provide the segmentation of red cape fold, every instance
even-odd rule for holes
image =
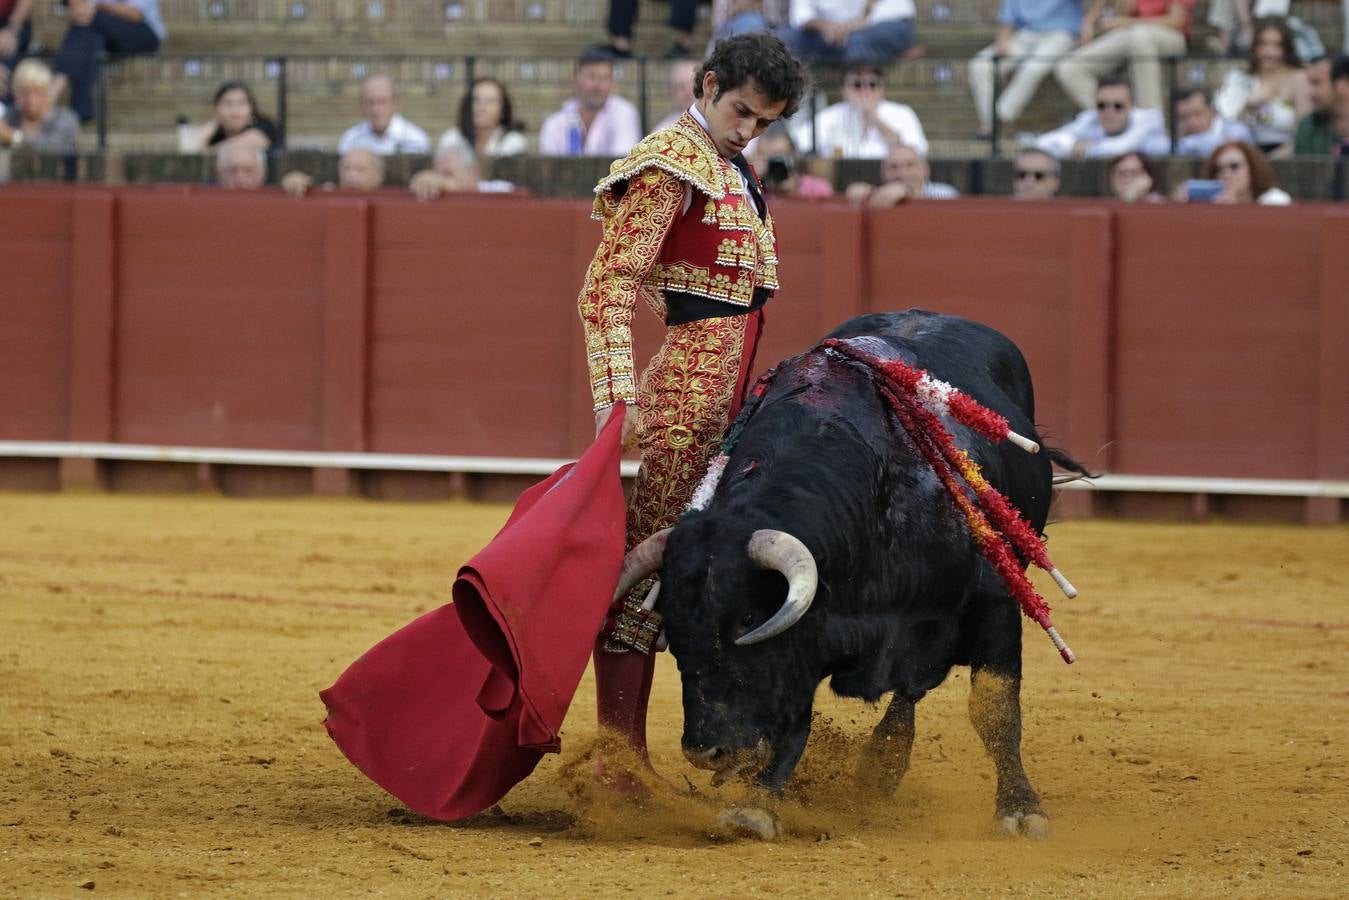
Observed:
[[[488,808],[531,772],[544,753],[561,750],[561,726],[609,607],[624,553],[624,500],[619,473],[624,407],[620,404],[593,445],[576,461],[524,492],[501,532],[459,572],[453,587],[453,602],[420,617],[371,648],[320,695],[329,712],[324,724],[344,755],[366,775],[417,813],[441,820],[460,819]]]

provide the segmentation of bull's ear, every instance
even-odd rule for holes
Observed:
[[[763,568],[781,572],[787,580],[789,588],[786,600],[776,613],[760,627],[742,636],[735,641],[736,646],[747,646],[781,634],[798,622],[805,614],[813,601],[818,585],[817,567],[813,556],[803,542],[788,533],[776,530],[766,529],[753,532],[747,548],[748,556]]]

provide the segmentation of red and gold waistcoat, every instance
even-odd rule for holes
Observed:
[[[687,111],[672,126],[645,137],[626,158],[615,162],[597,186],[592,216],[604,223],[603,238],[588,271],[578,304],[584,327],[595,408],[603,408],[618,399],[636,400],[631,345],[631,317],[639,294],[656,314],[666,319],[665,291],[684,293],[748,310],[756,293],[778,288],[776,242],[771,213],[760,219],[748,195],[744,177],[735,165],[720,155],[702,126]]]

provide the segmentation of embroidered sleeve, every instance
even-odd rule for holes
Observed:
[[[586,275],[578,303],[584,331],[594,407],[597,411],[621,399],[633,404],[636,398],[631,327],[639,288],[657,262],[666,235],[683,208],[684,182],[654,166],[633,176],[623,197],[612,201],[610,193],[600,198],[605,209],[602,239]]]

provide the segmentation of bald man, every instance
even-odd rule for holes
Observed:
[[[428,154],[432,145],[426,132],[399,114],[395,85],[392,79],[384,75],[372,75],[365,80],[362,87],[360,106],[364,121],[350,128],[342,135],[337,148],[339,155],[354,149],[365,149],[382,156],[401,154]]]
[[[216,176],[217,184],[220,188],[230,190],[254,190],[262,187],[266,179],[266,164],[264,152],[256,146],[247,142],[228,141],[220,145],[216,158]]]

